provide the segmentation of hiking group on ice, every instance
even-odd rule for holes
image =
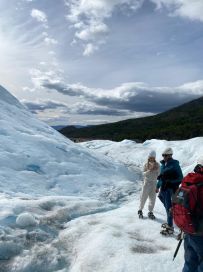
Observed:
[[[168,145],[172,147],[179,161],[185,177],[172,199],[173,216],[175,224],[185,232],[185,261],[184,272],[202,272],[202,250],[201,221],[202,207],[194,208],[196,202],[202,203],[202,171],[203,160],[198,160],[198,167],[194,165],[199,154],[203,154],[203,137],[182,141],[168,142],[164,140],[149,140],[141,144],[128,140],[120,142],[102,141],[92,141],[76,144],[65,138],[47,125],[38,120],[21,105],[19,101],[0,86],[0,143],[0,271],[7,272],[121,272],[144,272],[166,272],[170,271],[179,272],[183,261],[183,251],[182,247],[174,263],[170,257],[176,245],[174,235],[167,237],[161,235],[157,229],[158,224],[164,222],[164,215],[171,221],[171,192],[175,188],[169,188],[170,181],[177,188],[175,180],[181,178],[168,172],[168,178],[165,176],[169,167],[178,170],[178,163],[166,149]],[[142,201],[138,203],[140,185],[143,178],[141,171],[144,161],[150,150],[156,150],[157,156],[161,154],[166,155],[161,166],[155,161],[156,153],[151,152],[144,171],[144,181]],[[144,204],[149,195],[150,200],[149,205],[149,217],[157,220],[150,220],[150,226],[148,220],[139,220],[136,215],[136,209],[144,210]],[[160,201],[155,202],[156,196],[157,176],[159,176],[159,195],[167,196],[164,209]],[[196,216],[196,221],[189,217],[184,217],[190,207]],[[182,205],[185,199],[192,207]],[[164,225],[167,234],[170,221],[166,221],[168,225]],[[192,194],[196,196],[197,201],[191,199]],[[190,229],[184,229],[189,223]],[[194,168],[194,173],[187,175]],[[167,180],[166,187],[164,192],[164,184]],[[166,163],[165,158],[170,159]]]
[[[154,150],[149,153],[147,162],[144,164],[143,175],[144,179],[140,199],[140,204],[138,212],[139,219],[143,219],[143,209],[147,198],[149,198],[148,209],[148,217],[153,220],[156,218],[153,212],[156,199],[156,193],[158,193],[158,197],[165,207],[167,218],[167,222],[161,225],[162,228],[160,232],[163,235],[171,235],[174,233],[173,220],[181,231],[181,235],[179,233],[178,238],[181,239],[184,237],[185,263],[182,272],[203,272],[203,157],[199,157],[193,173],[189,173],[184,179],[178,160],[173,159],[173,152],[172,148],[166,148],[162,154],[163,160],[160,162],[161,168],[156,160],[156,153]],[[182,244],[180,240],[179,245]]]

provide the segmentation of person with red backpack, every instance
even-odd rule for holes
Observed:
[[[162,224],[162,228],[160,232],[163,235],[170,235],[174,233],[173,221],[172,212],[172,196],[178,188],[180,184],[183,177],[182,171],[179,164],[179,161],[176,160],[172,158],[173,152],[172,148],[167,148],[162,152],[163,160],[159,163],[161,163],[161,167],[160,174],[157,179],[158,179],[156,191],[156,192],[160,194],[158,196],[165,208],[167,216],[167,222]]]
[[[203,272],[203,157],[198,160],[197,164],[194,169],[194,172],[187,174],[183,179],[180,187],[175,194],[173,198],[173,209],[172,207],[174,221],[177,226],[184,232],[184,248],[185,252],[184,256],[185,260],[184,266],[182,272]]]

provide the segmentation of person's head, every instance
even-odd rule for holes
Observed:
[[[172,158],[173,152],[172,148],[166,148],[162,153],[163,160],[166,162]]]
[[[153,162],[156,160],[156,152],[153,150],[149,152],[148,157],[148,161]]]
[[[199,157],[198,161],[197,159],[197,164],[194,169],[194,172],[197,173],[203,174],[203,157]]]

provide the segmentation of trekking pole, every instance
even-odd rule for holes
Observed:
[[[181,230],[179,243],[178,244],[173,257],[173,262],[176,257],[178,253],[180,247],[183,240],[183,238],[184,234],[182,230]]]

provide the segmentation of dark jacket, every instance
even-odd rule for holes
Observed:
[[[163,160],[159,163],[161,163],[160,174],[158,178],[157,188],[161,188],[161,190],[172,189],[173,189],[174,192],[179,186],[183,178],[182,170],[181,169],[178,161],[171,158],[167,163]]]

